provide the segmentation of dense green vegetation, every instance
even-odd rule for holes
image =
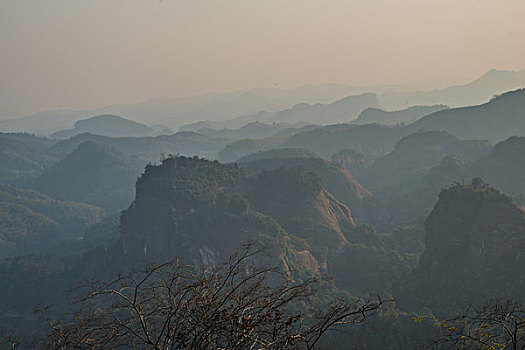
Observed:
[[[520,280],[523,275],[522,253],[525,248],[525,213],[514,204],[510,198],[486,184],[480,178],[474,178],[470,184],[458,183],[441,191],[438,201],[425,223],[426,238],[425,249],[421,256],[421,264],[407,286],[398,285],[412,301],[410,307],[427,306],[433,309],[454,312],[454,302],[480,302],[492,298],[519,298],[525,291]],[[434,286],[434,290],[427,290],[430,285]]]
[[[88,141],[83,143],[72,153],[36,178],[29,181],[29,186],[58,199],[82,202],[103,208],[110,212],[118,211],[125,208],[131,203],[134,193],[134,185],[141,168],[132,160],[117,151],[93,142]]]
[[[46,328],[44,321],[31,313],[36,304],[52,305],[51,317],[61,320],[71,308],[66,290],[78,297],[75,287],[87,279],[110,280],[119,272],[140,269],[152,262],[175,260],[191,265],[204,274],[219,267],[233,251],[249,241],[268,247],[264,256],[253,260],[252,264],[276,265],[288,280],[299,283],[320,278],[318,295],[300,306],[306,311],[336,297],[340,300],[366,300],[368,293],[395,300],[364,324],[326,339],[335,348],[407,349],[424,347],[433,336],[446,334],[444,319],[454,320],[459,305],[481,304],[490,299],[523,300],[524,290],[525,213],[516,203],[524,205],[524,137],[513,136],[495,145],[480,138],[461,140],[455,131],[416,130],[415,126],[353,125],[334,125],[280,135],[273,133],[282,126],[252,124],[238,130],[207,130],[208,136],[186,131],[171,136],[114,138],[86,133],[58,142],[25,134],[0,134],[0,200],[0,277],[4,284],[0,294],[0,336],[41,336]],[[479,119],[481,130],[485,124],[483,116],[508,108],[511,120],[520,106],[522,90],[497,97],[484,106],[442,111],[423,119],[443,121],[439,115],[462,113],[460,118]],[[230,140],[216,138],[226,136],[234,138],[240,135],[272,134],[267,139],[243,139],[227,145]],[[291,118],[326,106],[298,106],[285,114]],[[234,163],[226,164],[192,155],[218,155]],[[497,133],[508,134],[501,127]]]
[[[285,150],[277,150],[255,154],[252,161],[247,161],[240,164],[249,176],[270,170],[303,168],[305,171],[315,173],[321,180],[326,190],[332,194],[336,199],[349,207],[354,218],[360,222],[370,222],[370,202],[372,194],[357,181],[348,170],[339,165],[317,157],[306,156],[298,157],[293,157],[294,153],[290,153]]]
[[[80,236],[87,227],[101,220],[104,212],[103,210],[86,204],[58,201],[35,191],[21,189],[8,185],[0,185],[0,257],[10,256],[17,254],[22,254],[47,247],[65,239],[75,239]]]
[[[53,145],[53,141],[27,134],[19,133],[0,133],[0,183],[16,183],[39,174],[43,171],[44,167],[47,167],[55,161],[54,157],[42,154],[43,150]]]

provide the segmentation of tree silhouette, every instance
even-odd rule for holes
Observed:
[[[429,348],[438,349],[488,349],[499,350],[506,349],[521,350],[525,349],[525,305],[517,301],[509,300],[503,301],[494,301],[488,302],[480,307],[474,308],[470,307],[465,310],[459,315],[450,319],[444,320],[439,324],[442,330],[441,335],[430,344]]]
[[[318,280],[310,279],[300,282],[292,282],[282,269],[255,263],[264,252],[250,244],[232,256],[220,267],[211,271],[200,271],[176,261],[153,266],[144,271],[122,275],[108,283],[91,285],[85,295],[78,300],[79,310],[68,321],[50,322],[51,330],[46,349],[153,349],[157,350],[180,349],[317,349],[322,336],[339,325],[361,322],[381,308],[383,301],[378,297],[350,302],[340,299],[333,299],[330,303],[313,307],[312,300]]]

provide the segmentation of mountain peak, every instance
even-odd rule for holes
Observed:
[[[51,137],[62,139],[71,137],[83,133],[89,133],[107,136],[118,137],[149,136],[155,131],[148,126],[122,117],[117,115],[109,114],[103,114],[80,120],[75,123],[73,129],[55,132]]]

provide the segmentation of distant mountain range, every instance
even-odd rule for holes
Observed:
[[[267,124],[257,121],[248,123],[237,129],[221,128],[213,128],[209,123],[199,123],[191,124],[181,127],[180,131],[192,131],[209,137],[218,138],[223,138],[235,140],[245,138],[265,138],[284,133],[293,134],[293,133],[303,131],[308,128],[312,129],[316,127],[302,122],[292,124],[288,123],[277,123]]]
[[[264,88],[225,93],[208,94],[184,98],[157,98],[138,103],[107,106],[91,110],[58,110],[44,111],[22,118],[12,114],[6,114],[7,118],[13,116],[17,119],[0,120],[0,132],[16,132],[23,131],[48,136],[60,130],[71,129],[76,121],[97,115],[108,114],[116,114],[132,120],[150,125],[163,124],[174,130],[185,124],[206,121],[213,122],[231,120],[241,116],[239,123],[225,126],[229,128],[238,128],[250,121],[261,120],[266,117],[271,121],[281,122],[297,116],[294,110],[278,115],[275,120],[270,118],[279,111],[285,111],[295,105],[304,103],[312,105],[325,104],[349,96],[372,92],[378,94],[379,104],[371,107],[381,107],[387,110],[396,110],[412,106],[444,104],[453,107],[474,105],[486,102],[495,95],[525,86],[525,71],[517,71],[491,70],[478,79],[468,84],[448,87],[440,90],[410,92],[405,88],[398,86],[376,86],[366,87],[341,84],[308,85],[294,89]],[[347,114],[344,119],[333,118],[327,119],[312,108],[312,114],[305,121],[316,124],[321,123],[348,122],[357,117]],[[259,111],[266,111],[259,115]],[[301,113],[305,112],[299,107]]]
[[[90,141],[113,148],[126,155],[134,158],[144,164],[158,161],[162,155],[177,154],[192,156],[194,155],[205,156],[209,158],[216,158],[219,151],[227,145],[230,141],[226,139],[216,139],[192,132],[181,132],[171,135],[162,135],[154,137],[121,137],[117,138],[106,136],[87,133],[77,135],[65,140],[58,141],[51,147],[45,150],[45,154],[53,157],[57,159],[61,159],[72,152],[82,143],[86,141]]]
[[[100,115],[85,119],[75,122],[73,129],[59,131],[52,134],[51,137],[58,139],[65,139],[83,133],[88,133],[116,137],[131,137],[152,136],[155,134],[155,130],[146,125],[129,120],[116,115]],[[169,129],[166,129],[166,133],[171,133]]]
[[[160,97],[138,103],[118,105],[112,105],[90,110],[57,110],[43,111],[26,117],[4,120],[0,120],[0,132],[18,132],[22,131],[47,136],[61,130],[73,128],[75,122],[95,115],[112,114],[122,116],[128,119],[154,126],[158,124],[166,125],[170,128],[176,130],[182,125],[199,121],[213,121],[226,120],[241,116],[251,115],[261,111],[275,112],[287,109],[299,103],[327,103],[349,95],[363,93],[368,89],[343,85],[331,85],[327,84],[306,86],[296,89],[279,89],[275,88],[247,90],[229,93],[217,93],[181,98],[173,98]]]
[[[351,123],[360,125],[375,123],[385,125],[391,125],[410,124],[431,113],[450,108],[444,105],[437,105],[433,106],[414,106],[406,109],[395,111],[387,111],[376,108],[368,108],[361,112],[356,120]]]
[[[513,91],[507,92],[499,96],[495,97],[489,102],[476,106],[457,108],[436,112],[424,117],[413,124],[412,129],[444,130],[462,139],[481,138],[490,140],[494,142],[501,141],[513,135],[525,136],[525,88]]]
[[[388,109],[395,109],[404,108],[417,105],[430,105],[443,104],[452,107],[458,107],[482,104],[490,99],[495,95],[512,90],[525,87],[525,70],[520,71],[498,70],[494,69],[489,71],[479,78],[467,84],[447,87],[447,88],[428,91],[419,91],[406,93],[388,93],[380,95],[379,99],[382,106]]]
[[[197,123],[182,126],[180,130],[198,130],[198,127],[205,126],[209,128],[214,128],[218,130],[226,128],[239,128],[249,123],[256,123],[260,122],[270,124],[274,123],[278,124],[283,123],[303,123],[327,125],[328,124],[347,123],[357,118],[360,113],[365,109],[379,106],[377,95],[370,93],[365,93],[358,95],[351,95],[327,104],[323,104],[319,103],[315,104],[301,103],[295,105],[291,108],[273,113],[262,111],[255,114],[239,117],[224,121]]]

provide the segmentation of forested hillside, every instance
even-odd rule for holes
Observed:
[[[0,185],[0,254],[2,258],[19,254],[25,254],[57,243],[64,239],[74,239],[82,236],[87,227],[100,221],[105,213],[102,209],[85,204],[55,200],[36,191],[21,189],[8,185]]]

